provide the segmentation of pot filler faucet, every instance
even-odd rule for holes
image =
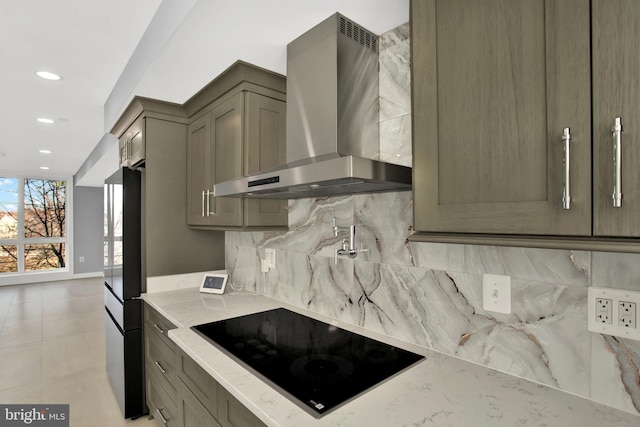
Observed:
[[[355,225],[351,225],[347,227],[340,227],[336,225],[336,220],[334,216],[333,221],[333,231],[335,238],[344,235],[348,235],[348,237],[343,238],[341,243],[342,247],[340,249],[336,249],[334,259],[334,261],[337,265],[337,256],[347,256],[350,258],[356,258],[359,252],[366,251],[366,249],[362,249],[358,250],[356,247],[356,236]]]

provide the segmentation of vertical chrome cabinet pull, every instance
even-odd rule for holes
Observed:
[[[613,138],[613,157],[614,175],[613,177],[614,181],[613,196],[612,196],[614,208],[620,208],[622,204],[622,199],[623,197],[621,185],[621,163],[622,157],[621,138],[623,129],[620,117],[616,117],[614,125],[611,130]]]
[[[564,180],[562,202],[562,207],[565,211],[571,209],[571,201],[570,178],[570,143],[571,141],[570,128],[564,128],[563,133],[562,139],[564,146],[563,148],[564,152],[563,162],[564,166]]]
[[[205,215],[205,190],[202,191],[201,207],[202,207],[201,215],[204,219]]]
[[[206,193],[206,216],[208,217],[214,214],[215,214],[215,212],[211,212],[210,209],[210,196],[212,192],[209,190],[207,190]]]

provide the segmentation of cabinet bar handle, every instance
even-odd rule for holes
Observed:
[[[621,138],[623,130],[620,116],[615,118],[615,123],[611,130],[613,138],[613,146],[614,186],[612,199],[613,199],[613,208],[620,208],[622,204],[622,199],[623,197],[621,185],[621,163],[622,157]]]
[[[166,371],[162,366],[159,361],[155,361],[155,364],[162,373],[162,374],[166,374]]]
[[[161,327],[158,324],[154,323],[153,325],[160,333],[164,335],[166,331]]]
[[[166,425],[168,424],[168,419],[162,414],[161,409],[162,408],[157,408],[156,412],[157,412],[160,417],[163,424]]]
[[[571,141],[570,128],[564,128],[563,133],[562,139],[564,146],[564,155],[563,159],[564,169],[564,180],[562,202],[562,206],[565,211],[571,209],[571,200],[570,177],[570,143]]]
[[[202,199],[201,201],[202,211],[201,215],[204,219],[205,215],[205,190],[203,190],[202,193]]]
[[[215,213],[215,212],[212,213],[210,210],[210,198],[211,192],[212,191],[208,190],[206,192],[206,207],[207,205],[206,211],[206,215],[207,217],[210,216]]]

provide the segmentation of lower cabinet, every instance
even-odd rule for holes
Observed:
[[[146,400],[150,415],[154,417],[157,425],[163,427],[265,427],[259,419],[213,379],[206,371],[171,341],[168,336],[168,331],[176,327],[153,308],[145,304],[145,362]]]
[[[266,426],[260,420],[220,385],[203,369],[194,361],[182,351],[178,349],[178,423],[184,427],[207,426],[238,427],[261,427]]]
[[[176,403],[177,387],[177,363],[176,346],[167,336],[169,330],[176,327],[156,311],[145,304],[145,323],[144,327],[145,343],[145,369],[146,399],[149,412],[160,426],[177,427],[181,426],[179,421]]]

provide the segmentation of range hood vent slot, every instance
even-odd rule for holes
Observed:
[[[339,32],[349,38],[364,46],[368,49],[378,54],[378,37],[372,33],[364,29],[352,21],[342,16],[339,16]]]

